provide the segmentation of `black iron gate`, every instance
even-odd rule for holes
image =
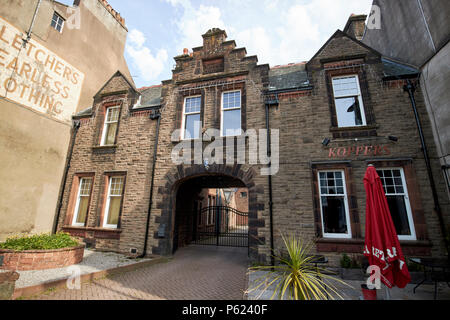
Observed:
[[[193,237],[192,243],[200,245],[209,245],[235,247],[248,247],[248,213],[242,212],[230,207],[222,206],[211,206],[202,209],[194,214]]]

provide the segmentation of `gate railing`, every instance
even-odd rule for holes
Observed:
[[[240,211],[234,208],[225,206],[211,206],[203,208],[200,212],[194,213],[193,244],[224,246],[239,247],[248,247],[248,213]]]

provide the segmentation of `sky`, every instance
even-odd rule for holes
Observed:
[[[197,0],[108,0],[111,6],[125,18],[126,25],[129,31],[125,51],[125,56],[136,86],[140,87],[154,85],[171,78],[171,72],[175,64],[174,57],[183,53],[183,48],[191,49],[202,45],[202,34],[214,27],[227,30],[228,40],[235,40],[238,47],[246,47],[248,55],[257,55],[260,64],[268,63],[270,67],[309,60],[331,36],[338,29],[343,29],[350,14],[369,14],[373,0]]]

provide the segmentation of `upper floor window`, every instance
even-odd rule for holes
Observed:
[[[358,77],[357,75],[353,75],[349,76],[333,77],[332,82],[338,126],[339,127],[350,127],[363,126],[367,125],[362,97]]]
[[[379,175],[385,192],[391,216],[397,232],[399,240],[416,240],[416,236],[414,226],[411,208],[403,170],[402,168],[394,168],[392,169],[383,169],[377,170],[378,174]]]
[[[64,20],[58,13],[54,12],[51,23],[51,26],[55,29],[61,33],[62,33],[63,28],[64,24]]]
[[[222,96],[222,100],[221,121],[222,119],[221,128],[221,136],[236,136],[241,135],[241,91],[232,91],[230,92],[224,92]]]
[[[116,177],[109,177],[108,189],[104,220],[103,223],[103,227],[108,228],[117,228],[119,221],[123,195],[125,177],[121,176]]]
[[[113,145],[115,144],[118,125],[120,109],[121,108],[117,106],[115,107],[109,107],[106,111],[105,121],[104,123],[102,136],[101,143],[102,146],[108,146]]]
[[[351,238],[350,224],[350,220],[347,195],[344,171],[321,171],[318,173],[319,183],[320,204],[322,221],[322,230],[324,238]]]
[[[86,221],[89,208],[89,204],[91,192],[92,182],[92,178],[81,178],[79,183],[79,187],[78,192],[75,208],[72,225],[77,226],[85,226]]]
[[[187,140],[192,139],[196,139],[200,138],[201,126],[201,115],[200,117],[201,109],[201,96],[196,96],[194,97],[186,97],[184,103],[183,114],[183,118],[181,138]]]

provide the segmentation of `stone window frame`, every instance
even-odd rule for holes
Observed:
[[[326,233],[324,230],[323,215],[324,211],[323,213],[322,197],[333,197],[333,195],[323,195],[320,189],[320,185],[318,185],[319,201],[320,209],[320,213],[322,232],[322,237],[328,239],[352,239],[352,232],[350,220],[350,209],[349,200],[347,192],[347,180],[345,176],[345,170],[341,169],[318,169],[316,173],[317,173],[316,178],[320,183],[320,173],[327,173],[331,172],[335,173],[339,172],[343,174],[344,189],[344,193],[339,196],[343,196],[345,201],[344,205],[345,207],[345,215],[347,226],[347,232],[340,234]]]
[[[91,209],[92,201],[92,197],[95,184],[95,172],[90,172],[88,173],[74,173],[72,181],[71,188],[69,192],[69,197],[64,224],[65,227],[74,227],[83,228],[87,227],[88,222]],[[76,203],[78,200],[78,193],[80,185],[81,178],[91,178],[92,182],[88,204],[88,211],[86,215],[85,222],[84,226],[73,225],[74,216],[75,216]]]
[[[237,83],[235,84],[225,85],[217,87],[216,95],[215,99],[216,103],[215,108],[216,111],[214,123],[214,127],[219,130],[220,130],[221,138],[225,139],[227,137],[222,135],[222,130],[221,132],[222,126],[222,97],[224,92],[234,91],[241,90],[241,132],[245,133],[247,129],[247,99],[246,88],[245,83]],[[237,135],[233,137],[238,137]]]
[[[341,162],[319,163],[311,163],[312,177],[313,199],[314,217],[315,221],[316,237],[319,239],[330,241],[339,241],[362,240],[361,233],[360,219],[358,209],[355,186],[353,181],[353,169],[350,161],[345,161]],[[348,204],[348,214],[350,223],[349,228],[351,231],[351,238],[332,238],[324,236],[323,231],[321,206],[320,202],[321,200],[319,186],[319,171],[344,171],[346,192]]]
[[[112,171],[114,172],[104,172],[103,179],[101,195],[99,203],[101,204],[96,224],[98,228],[106,230],[120,230],[121,228],[123,210],[125,199],[125,194],[127,183],[127,172],[117,171],[118,172]],[[123,183],[122,196],[119,214],[117,228],[112,228],[104,227],[104,220],[106,216],[107,203],[108,199],[109,184],[112,177],[123,177],[124,179]]]
[[[373,136],[377,136],[377,126],[370,94],[368,86],[367,76],[363,66],[363,59],[356,64],[354,61],[347,63],[343,62],[339,63],[330,63],[330,65],[338,64],[341,66],[334,68],[327,68],[327,64],[324,65],[327,90],[329,101],[330,114],[331,125],[330,129],[335,139],[342,138],[353,138]],[[350,76],[352,75],[356,75],[358,80],[366,123],[364,126],[346,127],[339,127],[338,123],[332,79],[336,77],[345,76]]]
[[[181,121],[181,125],[180,140],[183,141],[188,141],[200,139],[203,126],[203,113],[204,97],[200,94],[196,94],[198,95],[188,95],[183,97],[182,116]],[[186,123],[186,116],[189,115],[193,114],[197,114],[198,113],[200,116],[200,121],[201,125],[200,129],[199,136],[198,138],[187,138],[185,137]],[[185,109],[186,111],[186,100],[190,98],[197,98],[199,97],[200,99],[200,111],[198,112],[192,113],[186,114]]]
[[[240,89],[224,90],[219,93],[221,97],[220,102],[220,137],[222,138],[233,137],[237,137],[242,135],[242,132],[246,132],[243,129],[243,118],[242,114],[243,96],[242,89],[238,88]],[[228,111],[233,111],[235,110],[239,110],[240,112],[240,126],[241,134],[237,135],[236,134],[232,135],[228,135],[224,134],[223,129],[224,113]],[[228,109],[224,109],[224,95],[228,93],[232,93],[234,92],[239,92],[240,94],[240,104],[239,108]]]
[[[115,101],[107,102],[103,102],[99,108],[99,119],[97,123],[97,138],[93,141],[95,141],[94,149],[96,148],[103,149],[114,148],[117,146],[120,127],[121,123],[121,119],[123,110],[123,101]],[[119,107],[119,112],[116,132],[115,137],[114,145],[102,145],[103,134],[105,127],[105,122],[107,113],[107,109],[112,107]]]
[[[184,137],[183,133],[184,127],[183,129],[184,122],[183,117],[184,119],[184,113],[185,99],[189,97],[201,96],[201,107],[200,116],[201,128],[204,128],[204,124],[205,120],[204,121],[205,99],[205,89],[193,89],[191,90],[184,90],[179,93],[177,98],[176,105],[176,115],[174,131],[176,130],[180,130],[179,141],[184,141],[182,138]],[[194,141],[197,139],[186,140],[189,141]],[[201,134],[199,139],[202,139]]]

